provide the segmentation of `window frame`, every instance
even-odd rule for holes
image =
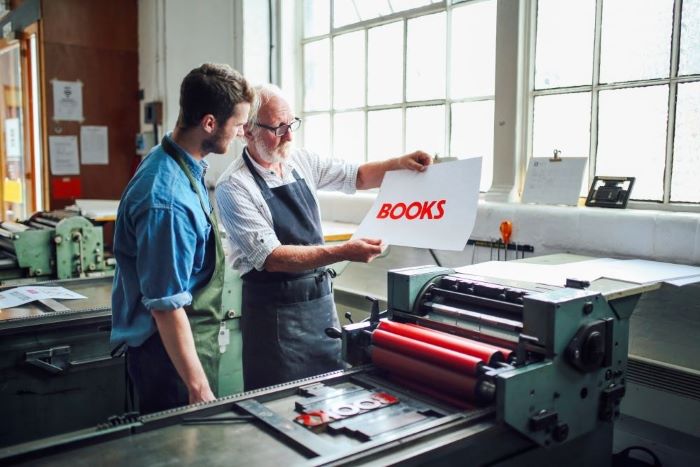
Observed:
[[[535,60],[537,33],[537,20],[538,0],[530,0],[527,5],[528,31],[527,90],[528,96],[524,130],[525,138],[525,165],[532,156],[534,135],[533,131],[534,121],[534,99],[539,96],[558,95],[579,92],[591,92],[591,120],[589,145],[590,151],[587,177],[589,186],[594,177],[598,146],[598,134],[599,96],[601,91],[660,85],[668,85],[668,115],[666,131],[666,151],[664,157],[663,195],[661,201],[641,200],[630,200],[627,209],[700,212],[700,203],[684,202],[670,202],[675,130],[677,89],[679,84],[700,81],[700,74],[679,76],[678,72],[680,53],[682,0],[674,0],[669,72],[669,77],[609,83],[600,83],[601,51],[603,0],[595,0],[595,19],[592,80],[590,85],[568,86],[536,90],[535,85]],[[525,169],[521,166],[520,190],[524,184]]]
[[[528,161],[531,156],[534,103],[533,89],[534,84],[537,0],[497,0],[496,39],[496,60],[494,106],[494,120],[493,177],[490,189],[480,194],[484,201],[519,203],[521,197]],[[294,44],[282,45],[285,52],[295,56],[294,63],[293,84],[297,109],[303,109],[303,44],[324,37],[331,37],[331,24],[327,34],[304,38],[302,29],[303,13],[303,0],[296,0]],[[669,100],[674,102],[673,113],[669,115],[668,128],[675,128],[675,98],[678,83],[696,81],[696,75],[677,77],[680,42],[680,1],[676,0],[674,8],[671,57],[674,75],[666,81],[673,81],[675,85],[669,87]],[[403,17],[414,17],[443,10],[446,6],[455,7],[464,2],[459,0],[447,0],[441,3],[428,5],[417,9],[342,27],[336,30],[340,33],[388,23]],[[638,201],[634,200],[628,203],[627,210],[650,210],[700,213],[700,204],[671,202]],[[600,46],[600,30],[595,32],[594,59],[599,74]],[[668,199],[672,166],[664,173],[664,198]],[[596,0],[596,26],[599,30],[602,13],[602,1]],[[446,114],[446,139],[448,150],[450,146],[451,116]],[[450,30],[452,17],[448,17],[447,53],[450,53],[451,43]],[[672,145],[667,130],[667,164]],[[598,90],[615,88],[615,84],[599,85]],[[591,129],[596,138],[590,146],[597,146],[597,126]],[[446,85],[450,86],[449,54]],[[367,129],[365,120],[365,154],[367,154]],[[405,107],[401,106],[404,115],[403,132],[405,132]],[[592,181],[591,172],[594,164],[590,164],[589,176]],[[330,108],[332,134],[332,117],[334,110]],[[592,119],[592,124],[597,125],[597,119]],[[554,93],[549,89],[541,93]],[[333,66],[331,55],[329,66]],[[401,139],[405,143],[405,133]]]
[[[303,14],[304,0],[297,0],[297,16],[300,20],[298,29],[299,65],[298,99],[297,103],[298,113],[303,119],[309,116],[328,114],[330,121],[330,149],[332,150],[334,138],[334,116],[339,113],[362,111],[364,116],[364,153],[363,160],[367,163],[369,154],[369,130],[368,126],[369,112],[392,109],[400,109],[402,113],[402,128],[401,141],[402,153],[415,148],[406,148],[406,123],[407,109],[440,105],[444,106],[445,127],[444,132],[444,153],[438,153],[441,158],[451,155],[451,146],[452,104],[493,101],[495,108],[496,91],[491,95],[454,98],[450,95],[451,89],[452,15],[453,9],[463,7],[469,3],[478,3],[486,0],[445,0],[409,10],[397,12],[393,14],[334,28],[333,24],[334,2],[330,0],[330,9],[328,33],[304,37]],[[408,21],[415,18],[445,12],[446,57],[444,98],[414,101],[407,101],[407,59]],[[391,104],[368,105],[368,71],[369,29],[399,21],[403,22],[403,44],[402,96],[400,102]],[[334,55],[333,38],[346,33],[364,31],[365,90],[363,106],[339,109],[334,109],[334,81],[333,77]],[[330,84],[329,109],[305,111],[303,107],[304,93],[304,52],[306,44],[326,39],[330,44],[329,68]],[[502,0],[495,0],[497,9]]]

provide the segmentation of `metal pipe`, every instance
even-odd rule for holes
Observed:
[[[15,252],[15,248],[14,243],[10,240],[6,238],[0,237],[0,248],[1,248],[6,251],[11,252]]]
[[[447,297],[452,300],[467,304],[479,305],[480,306],[487,307],[514,314],[522,315],[524,306],[517,304],[498,300],[459,292],[443,289],[438,287],[434,287],[429,290],[434,295]]]
[[[30,223],[37,223],[51,228],[55,228],[60,221],[54,221],[50,219],[44,218],[39,216],[35,216],[35,217],[31,219]]]
[[[523,328],[523,323],[519,321],[503,318],[483,313],[476,312],[441,304],[430,302],[426,302],[423,306],[430,311],[473,322],[487,325],[491,327],[516,333],[522,332]]]
[[[53,227],[44,224],[36,221],[30,220],[28,223],[29,226],[35,229],[42,230],[52,229]]]
[[[9,221],[5,221],[7,222],[2,222],[0,223],[0,227],[9,231],[18,233],[19,232],[23,232],[29,229],[26,225],[20,223]]]
[[[10,258],[0,258],[0,269],[13,269],[17,266],[17,262],[14,260]]]

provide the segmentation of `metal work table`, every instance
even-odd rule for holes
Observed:
[[[111,303],[112,276],[92,279],[75,279],[44,283],[41,285],[62,286],[84,295],[87,299],[62,301],[58,306],[62,306],[65,311],[56,311],[34,302],[18,307],[0,311],[0,411],[0,446],[8,445],[94,425],[115,414],[122,413],[125,407],[124,359],[110,357]]]
[[[94,316],[111,316],[111,295],[113,278],[109,276],[96,278],[82,279],[72,279],[57,281],[42,282],[41,286],[62,286],[87,297],[86,299],[72,300],[64,300],[60,302],[69,311],[56,311],[46,306],[33,302],[20,306],[7,309],[0,309],[0,335],[8,334],[14,329],[18,329],[39,324],[48,324],[72,319],[72,317],[82,318],[87,314]],[[7,290],[17,286],[0,287],[0,290]]]
[[[229,397],[207,404],[191,406],[129,420],[97,430],[87,430],[0,450],[0,460],[10,461],[15,465],[50,466],[99,465],[169,465],[174,464],[197,465],[386,465],[396,463],[411,465],[454,465],[467,459],[471,465],[490,464],[505,467],[531,462],[542,462],[542,450],[534,447],[532,443],[496,422],[494,410],[490,408],[462,411],[444,406],[426,397],[398,387],[357,368]],[[362,443],[349,437],[322,435],[319,439],[303,448],[263,423],[246,420],[246,412],[238,405],[252,399],[285,418],[292,417],[293,402],[301,398],[295,394],[297,387],[318,383],[334,386],[350,382],[377,387],[398,396],[407,410],[416,404],[432,415],[421,422]],[[610,442],[612,425],[571,442],[566,448],[581,451],[582,465],[605,465],[609,461],[592,450],[585,451],[584,446]],[[548,462],[571,462],[571,451],[554,448],[546,452]],[[308,452],[309,447],[317,451],[318,456]]]

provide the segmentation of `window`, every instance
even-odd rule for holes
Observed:
[[[26,219],[33,212],[43,209],[45,192],[42,187],[43,175],[41,144],[41,127],[39,107],[41,100],[39,88],[38,59],[38,26],[36,23],[22,30],[18,39],[0,41],[0,221]]]
[[[361,162],[384,159],[419,149],[441,156],[461,157],[475,155],[483,156],[481,190],[487,191],[492,183],[496,28],[496,0],[463,1],[409,0],[303,0],[303,37],[302,41],[303,85],[302,109],[304,146],[321,154]]]
[[[562,150],[562,156],[589,156],[588,187],[594,175],[636,177],[632,199],[662,203],[700,203],[700,193],[697,186],[700,167],[700,0],[572,0],[565,2],[557,0],[539,0],[533,3],[536,15],[534,42],[535,54],[533,88],[531,92],[532,114],[530,155],[537,157],[550,156],[554,148]]]

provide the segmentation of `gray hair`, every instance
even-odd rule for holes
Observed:
[[[252,129],[258,122],[258,118],[259,110],[274,97],[276,97],[287,100],[284,94],[280,88],[273,84],[262,84],[254,87],[256,97],[249,112],[248,122],[248,127]]]

